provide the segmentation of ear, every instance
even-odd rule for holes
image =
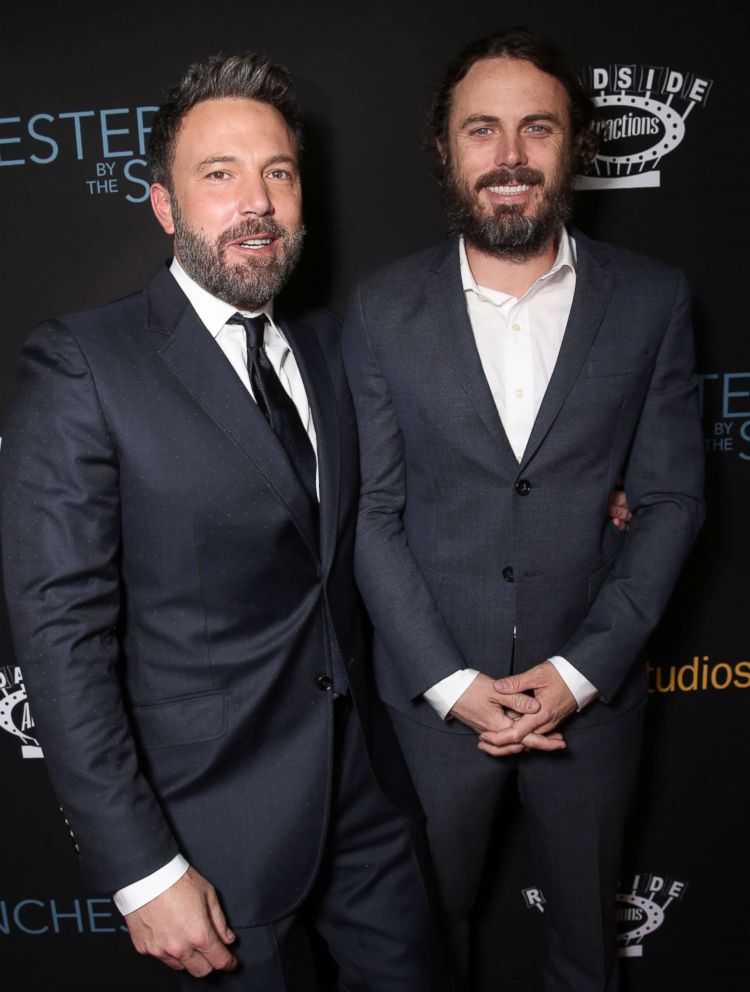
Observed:
[[[153,211],[159,223],[168,235],[174,234],[174,225],[171,206],[171,198],[168,190],[162,185],[158,183],[153,183],[150,189],[150,200]]]
[[[448,157],[447,149],[444,143],[441,139],[436,139],[436,146],[439,157],[442,164],[445,165]]]

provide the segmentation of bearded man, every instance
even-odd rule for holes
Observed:
[[[339,352],[339,321],[320,311],[285,321],[273,303],[298,258],[303,238],[299,165],[300,119],[287,71],[252,53],[196,64],[169,94],[152,124],[152,204],[157,220],[174,239],[174,257],[141,292],[107,307],[46,322],[33,332],[23,352],[18,386],[0,457],[5,583],[16,647],[51,776],[92,888],[114,894],[138,951],[156,956],[181,973],[180,987],[193,989],[206,974],[211,987],[246,992],[310,992],[318,987],[307,937],[310,926],[323,935],[339,968],[340,987],[365,992],[407,992],[442,988],[419,857],[418,805],[384,709],[372,691],[351,562],[358,489],[355,418]]]
[[[616,988],[615,899],[625,813],[636,779],[646,683],[638,655],[660,617],[702,520],[702,456],[687,286],[677,269],[589,239],[567,223],[572,205],[571,177],[594,156],[593,106],[568,58],[527,31],[514,27],[472,43],[448,66],[429,118],[453,238],[366,277],[354,294],[344,326],[345,362],[358,414],[362,482],[354,571],[374,625],[374,670],[423,805],[459,989],[471,987],[470,915],[485,868],[495,815],[510,793],[519,795],[526,809],[532,851],[545,901],[545,992],[613,992]],[[629,532],[607,525],[605,512],[610,491],[622,477],[633,517]],[[517,693],[525,693],[529,705],[519,714]]]

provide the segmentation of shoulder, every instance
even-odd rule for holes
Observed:
[[[112,342],[117,335],[136,326],[143,328],[145,310],[142,292],[136,292],[124,298],[96,308],[65,314],[42,321],[29,335],[27,345],[45,346],[47,350],[68,350],[77,347],[84,352]]]
[[[457,239],[451,238],[388,263],[373,270],[362,277],[358,285],[359,292],[364,296],[384,294],[392,296],[410,292],[417,286],[421,287],[423,281],[428,273],[439,270],[454,258],[457,267],[458,263],[458,254]]]
[[[357,337],[368,327],[368,333],[393,333],[403,327],[405,321],[423,313],[437,293],[442,289],[449,293],[461,293],[458,239],[451,239],[396,260],[365,275],[355,288],[350,298],[345,319],[344,339],[346,348],[353,337]]]
[[[606,242],[593,239],[574,228],[571,232],[576,244],[576,250],[580,259],[582,254],[587,254],[595,263],[608,265],[617,279],[627,284],[643,286],[661,287],[664,291],[673,293],[678,285],[684,285],[686,281],[681,269],[674,264]]]

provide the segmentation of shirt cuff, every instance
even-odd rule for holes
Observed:
[[[443,679],[423,693],[423,697],[433,708],[443,721],[447,719],[451,709],[461,696],[473,682],[479,673],[476,669],[462,669]]]
[[[579,712],[596,699],[599,695],[597,688],[570,663],[564,658],[560,656],[555,656],[548,659],[557,670],[562,679],[575,698]]]
[[[113,899],[116,906],[123,916],[135,911],[154,899],[165,891],[181,878],[188,870],[190,863],[179,853],[166,865],[144,878],[126,886],[114,893]]]

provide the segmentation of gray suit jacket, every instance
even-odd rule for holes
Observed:
[[[359,423],[362,481],[355,564],[358,581],[375,628],[376,678],[384,700],[419,719],[458,732],[470,732],[457,722],[442,725],[420,694],[458,668],[473,667],[494,676],[524,670],[552,655],[562,654],[600,690],[600,700],[574,719],[581,722],[600,721],[631,705],[643,692],[642,673],[634,663],[664,609],[703,518],[703,463],[687,286],[678,269],[574,234],[578,258],[575,296],[559,357],[520,464],[512,452],[481,366],[468,317],[460,275],[457,241],[451,240],[386,267],[363,280],[353,296],[344,325],[344,354]],[[630,532],[623,537],[607,522],[607,497],[621,476],[634,514]]]

